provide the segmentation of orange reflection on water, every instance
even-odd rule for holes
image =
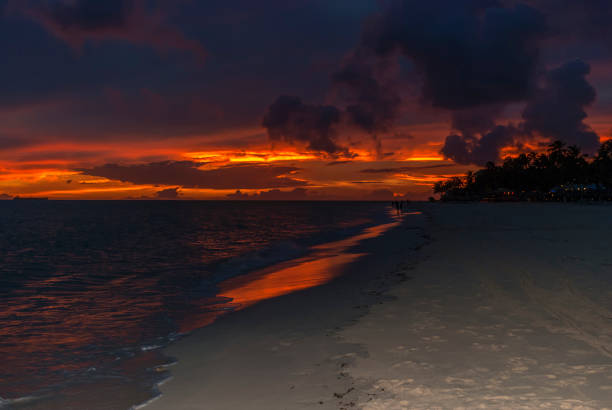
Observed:
[[[311,255],[275,265],[271,267],[242,276],[230,279],[220,284],[220,291],[219,296],[231,298],[236,310],[242,309],[263,300],[272,298],[323,284],[340,275],[343,267],[366,254],[351,252],[347,250],[365,239],[373,238],[399,224],[399,221],[368,228],[361,234],[349,238],[312,247],[314,251]]]
[[[227,303],[219,304],[215,308],[211,308],[210,302],[198,313],[182,319],[179,324],[181,332],[187,333],[193,330],[210,324],[223,315],[232,311],[240,310],[266,299],[277,297],[326,283],[343,273],[343,267],[366,254],[361,252],[351,252],[349,249],[366,239],[373,238],[396,226],[400,223],[401,217],[397,221],[368,228],[361,234],[341,240],[318,245],[311,248],[313,252],[307,256],[279,263],[269,267],[230,279],[220,283],[217,297],[229,299]]]
[[[25,284],[22,289],[16,290],[0,312],[0,354],[3,360],[3,370],[0,374],[0,388],[3,396],[15,397],[62,382],[68,373],[103,364],[104,360],[111,361],[106,355],[96,355],[102,348],[96,346],[137,345],[146,330],[134,331],[134,323],[144,323],[150,319],[152,312],[163,310],[163,301],[160,295],[147,293],[140,296],[127,290],[134,286],[140,286],[144,289],[152,289],[157,282],[156,278],[145,280],[138,277],[126,277],[90,285],[76,292],[69,285],[74,278],[68,274],[34,281]]]
[[[350,263],[364,254],[354,253],[348,253],[339,255],[324,257],[320,259],[301,258],[284,264],[276,265],[273,269],[260,271],[253,274],[228,280],[222,284],[221,295],[233,299],[232,303],[236,304],[236,310],[242,309],[260,301],[276,297],[326,283],[338,275],[340,266]]]

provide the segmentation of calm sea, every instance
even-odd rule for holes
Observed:
[[[247,292],[227,291],[228,283],[248,281],[247,273],[260,270],[283,261],[307,258],[323,244],[354,237],[391,221],[388,205],[379,203],[355,202],[215,202],[161,201],[0,201],[0,394],[0,407],[19,408],[80,408],[85,396],[93,408],[125,408],[145,401],[154,394],[154,385],[168,375],[167,368],[171,359],[162,356],[158,348],[236,308],[237,295],[246,298]],[[249,296],[262,290],[251,287]],[[228,287],[241,289],[242,284]]]

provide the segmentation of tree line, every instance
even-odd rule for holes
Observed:
[[[560,141],[553,142],[544,153],[528,152],[515,157],[508,157],[499,165],[489,162],[481,169],[475,172],[469,171],[462,177],[456,177],[436,182],[433,187],[434,194],[440,194],[440,199],[446,201],[547,201],[612,200],[612,139],[601,144],[596,154],[591,157],[584,153],[576,146],[568,146]]]

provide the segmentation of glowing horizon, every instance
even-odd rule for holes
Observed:
[[[146,11],[142,3],[123,8],[124,0],[108,3],[103,19],[92,0],[14,1],[0,15],[9,43],[5,46],[4,87],[0,93],[0,198],[19,196],[44,196],[54,199],[387,199],[399,196],[426,200],[434,180],[476,169],[482,164],[529,150],[541,151],[550,140],[565,139],[593,153],[596,142],[612,138],[610,54],[606,35],[593,38],[585,28],[596,22],[560,18],[566,11],[529,1],[533,14],[550,17],[551,28],[531,20],[527,26],[510,5],[499,5],[495,13],[486,13],[487,5],[470,8],[445,0],[449,7],[416,8],[414,15],[385,19],[395,12],[392,5],[372,0],[359,0],[349,13],[328,2],[262,5],[257,12],[240,3],[228,8],[214,2],[153,2]],[[472,50],[456,56],[455,64],[447,64],[433,50]],[[496,35],[455,37],[465,27],[472,27],[475,33],[491,29]],[[243,26],[249,36],[227,36],[228,26]],[[287,22],[274,37],[269,31],[282,13]],[[562,36],[569,27],[555,27],[561,21],[572,24],[573,39]],[[364,30],[364,22],[378,21],[380,30]],[[141,20],[125,14],[131,6],[139,10]],[[567,11],[581,16],[584,11],[568,5]],[[431,26],[414,23],[433,19]],[[495,14],[504,22],[488,21]],[[451,30],[438,30],[449,22]]]

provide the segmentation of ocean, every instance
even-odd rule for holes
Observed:
[[[317,261],[336,258],[361,239],[378,235],[394,222],[389,204],[370,202],[260,202],[200,201],[0,201],[0,347],[3,364],[0,368],[0,407],[37,409],[70,408],[113,409],[130,408],[155,396],[157,384],[169,377],[168,369],[174,359],[162,355],[160,348],[200,327],[208,325],[224,314],[247,307],[258,300],[325,283],[329,278],[320,276],[279,292],[269,290],[284,275],[302,276],[303,271],[288,266],[272,275],[248,275],[296,259],[316,270]]]

